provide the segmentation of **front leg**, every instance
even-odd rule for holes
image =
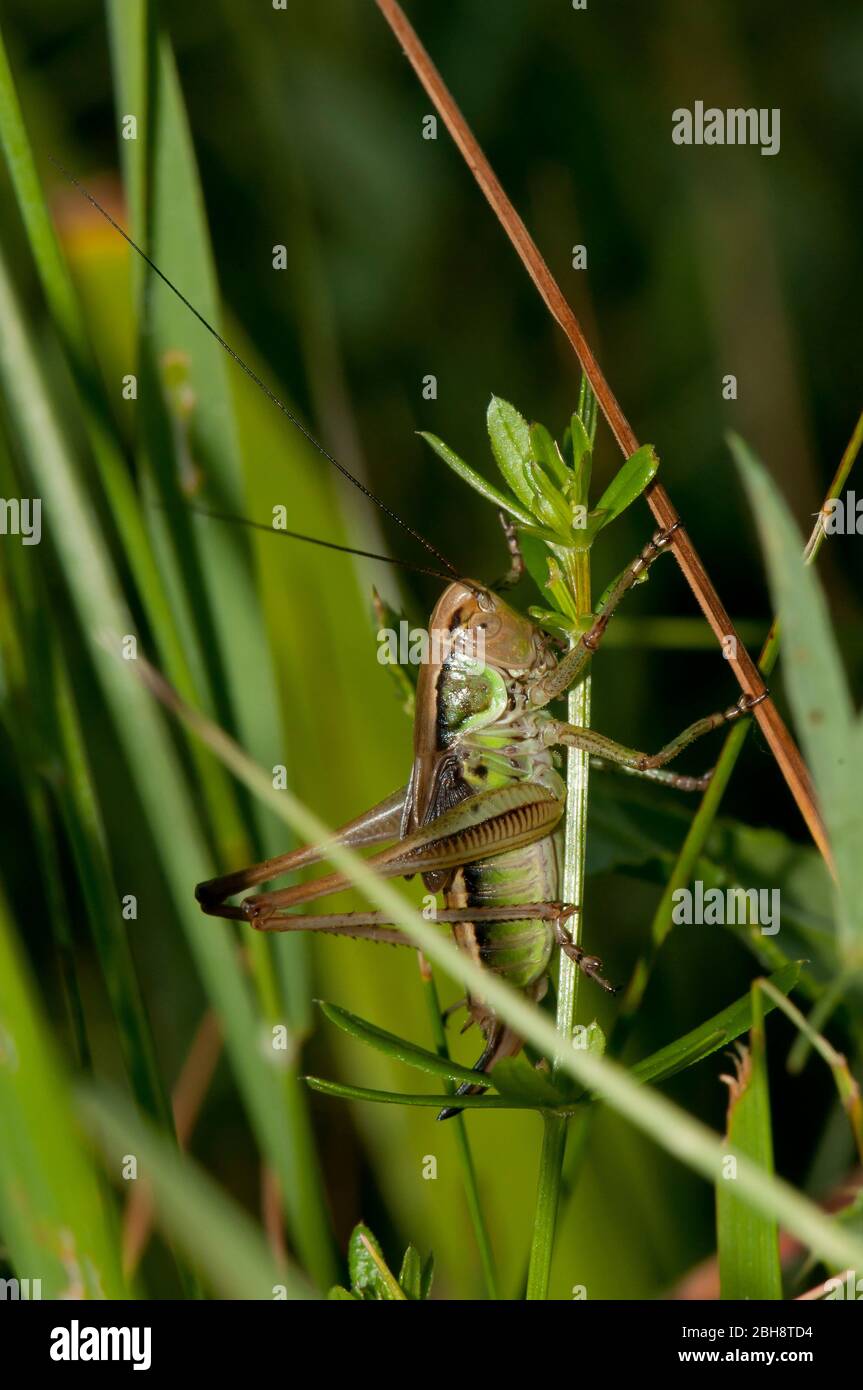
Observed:
[[[535,680],[529,687],[528,700],[530,708],[541,708],[570,688],[581,675],[597,649],[612,616],[625,594],[644,577],[649,567],[670,544],[674,532],[680,525],[679,520],[666,530],[657,531],[633,562],[625,569],[615,582],[590,627],[552,670]]]

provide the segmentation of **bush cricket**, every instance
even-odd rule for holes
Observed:
[[[567,788],[559,772],[560,751],[570,747],[585,751],[599,763],[687,791],[703,790],[709,778],[676,774],[666,766],[694,740],[747,714],[765,696],[742,696],[728,708],[698,720],[653,755],[626,747],[589,728],[576,727],[555,717],[548,707],[583,678],[619,603],[669,545],[675,527],[658,531],[607,590],[590,621],[564,651],[538,624],[514,610],[501,596],[524,572],[518,530],[543,538],[552,546],[585,545],[585,536],[563,534],[577,466],[568,473],[562,452],[539,426],[530,431],[521,464],[536,506],[533,518],[514,502],[506,504],[515,521],[501,514],[511,562],[507,577],[491,587],[468,578],[329,453],[145,252],[73,176],[62,171],[243,370],[322,455],[447,568],[447,573],[377,554],[370,557],[436,575],[448,583],[428,622],[432,658],[420,668],[414,721],[413,764],[407,784],[336,832],[336,840],[356,848],[380,847],[368,861],[384,877],[421,877],[428,891],[445,899],[434,920],[451,925],[459,948],[535,1001],[544,997],[552,952],[556,945],[603,988],[612,992],[600,961],[571,940],[564,925],[576,908],[561,901],[561,824]],[[377,911],[306,915],[293,910],[351,886],[343,874],[329,873],[304,884],[247,895],[239,905],[228,899],[324,859],[323,850],[309,845],[199,884],[195,893],[204,913],[249,923],[259,931],[313,931],[399,945],[413,944]],[[475,1067],[478,1083],[461,1085],[455,1096],[481,1092],[496,1062],[519,1053],[523,1042],[479,997],[465,999],[469,1022],[478,1024],[486,1043]],[[578,420],[586,438],[593,399],[583,390]],[[295,533],[284,533],[298,540],[350,551],[348,547]],[[459,1112],[456,1104],[440,1111],[441,1120]],[[595,531],[603,524],[601,504],[593,516]],[[643,480],[622,505],[643,489]]]

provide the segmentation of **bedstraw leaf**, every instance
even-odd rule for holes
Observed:
[[[487,480],[466,463],[438,437],[430,432],[420,431],[420,435],[435,451],[444,462],[464,481],[488,501],[505,510],[525,525],[532,523],[532,515],[513,499]]]
[[[525,464],[531,460],[531,443],[529,426],[524,418],[512,405],[498,397],[492,396],[487,413],[487,426],[493,452],[500,471],[520,502],[529,509],[533,510],[533,490],[525,472]]]

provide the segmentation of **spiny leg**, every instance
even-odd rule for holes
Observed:
[[[245,900],[237,912],[257,930],[265,932],[283,932],[306,930],[415,947],[416,943],[405,933],[395,927],[387,913],[380,911],[364,911],[327,914],[298,914],[272,906],[267,894]],[[476,908],[438,909],[430,920],[434,923],[451,924],[465,922],[504,922],[528,919],[561,922],[578,911],[578,907],[557,902],[537,902],[525,904]]]
[[[525,570],[525,563],[519,543],[516,525],[512,522],[504,511],[500,509],[498,516],[506,541],[510,557],[510,567],[506,574],[492,585],[495,590],[500,591],[514,587],[521,579]]]
[[[590,768],[603,772],[615,772],[665,785],[684,792],[704,792],[712,779],[714,768],[699,776],[693,776],[677,773],[666,769],[650,768],[642,769],[627,767],[599,757],[590,757]]]
[[[498,855],[504,850],[518,848],[550,834],[561,818],[564,802],[538,783],[524,782],[501,788],[484,790],[465,799],[415,832],[367,859],[365,863],[386,878],[405,877],[449,868]],[[349,877],[335,871],[309,882],[245,898],[239,912],[253,922],[270,917],[278,909],[293,908],[351,887]],[[225,909],[225,915],[237,916],[237,909]],[[315,857],[323,857],[319,849]]]
[[[584,949],[571,940],[565,931],[562,920],[558,919],[555,935],[561,949],[578,967],[585,975],[592,979],[609,993],[614,994],[619,989],[606,980],[602,974],[603,964],[600,958],[586,953]]]
[[[635,559],[618,577],[601,607],[592,625],[553,669],[540,677],[529,687],[528,700],[531,708],[540,708],[561,695],[576,681],[596,651],[612,616],[624,596],[645,574],[649,567],[670,544],[674,532],[681,525],[679,520],[667,529],[657,531]]]
[[[570,725],[562,721],[551,720],[543,726],[542,739],[549,746],[559,745],[581,749],[596,757],[636,773],[647,773],[663,767],[693,742],[708,733],[747,714],[769,694],[766,690],[756,698],[745,694],[724,711],[714,713],[690,725],[655,754],[648,754],[622,745],[593,730]]]
[[[306,846],[196,885],[195,895],[205,914],[241,921],[246,915],[241,907],[227,904],[226,899],[246,889],[320,861],[326,852],[319,846]],[[393,839],[399,832],[406,791],[405,786],[337,831],[334,836],[335,842],[357,848],[378,844]]]

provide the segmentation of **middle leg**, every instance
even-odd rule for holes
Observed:
[[[662,768],[693,742],[706,734],[747,714],[768,695],[766,691],[756,698],[743,694],[732,706],[696,721],[654,754],[649,754],[624,746],[591,729],[583,728],[552,719],[543,726],[542,739],[547,746],[562,746],[578,748],[607,763],[613,763],[627,771],[639,774],[648,774]],[[700,783],[705,779],[692,779]]]

